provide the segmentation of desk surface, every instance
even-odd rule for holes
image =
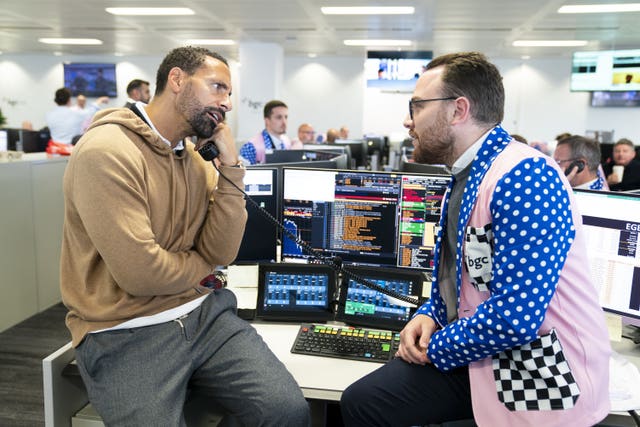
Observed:
[[[301,388],[306,398],[339,401],[343,390],[352,383],[383,365],[382,363],[350,360],[327,357],[322,357],[298,354],[294,354],[290,351],[299,329],[299,324],[254,323],[253,325],[269,347],[293,375]]]
[[[271,350],[293,375],[301,388],[306,398],[333,401],[339,401],[343,390],[352,383],[383,365],[377,362],[357,361],[344,359],[297,354],[290,352],[301,324],[262,322],[254,322],[253,325]],[[257,287],[230,287],[238,299],[238,308],[244,308],[255,309],[257,297]]]
[[[300,324],[255,322],[253,325],[269,347],[293,375],[307,398],[334,401],[339,401],[343,390],[355,381],[382,366],[383,363],[359,361],[317,356],[294,354],[290,351],[300,326]],[[640,369],[640,345],[634,344],[630,339],[623,339],[619,342],[611,342],[612,349]],[[257,293],[257,288],[233,288],[232,291],[237,295],[239,308],[255,308]],[[636,397],[632,398],[634,402],[640,399],[640,385],[631,390]],[[612,379],[619,376],[612,372]],[[611,387],[618,388],[613,383]]]

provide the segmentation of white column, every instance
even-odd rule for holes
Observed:
[[[279,45],[271,43],[241,43],[239,47],[239,79],[234,83],[234,87],[238,94],[236,100],[235,110],[237,114],[237,135],[238,143],[242,143],[260,131],[264,128],[263,109],[265,103],[273,99],[280,99],[283,83],[283,48]]]

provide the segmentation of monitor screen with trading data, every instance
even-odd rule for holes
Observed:
[[[335,300],[336,284],[336,273],[328,266],[316,264],[282,263],[271,263],[269,264],[260,264],[259,269],[257,313],[258,317],[265,320],[324,321],[334,318],[331,303]]]
[[[340,257],[344,264],[397,267],[426,270],[434,268],[432,254],[435,243],[435,229],[439,220],[442,200],[451,177],[440,175],[402,174],[394,172],[378,172],[359,170],[334,170],[292,169],[284,168],[283,173],[283,194],[282,217],[285,228],[325,257]],[[309,259],[309,255],[297,241],[283,234],[282,259]]]
[[[586,237],[589,262],[594,283],[598,288],[600,303],[604,310],[640,320],[640,195],[617,192],[575,190],[574,192],[583,221],[583,225]]]
[[[411,317],[417,308],[415,305],[384,294],[378,291],[365,286],[362,282],[366,280],[382,288],[410,297],[415,300],[421,296],[424,277],[423,273],[409,270],[388,269],[350,266],[346,268],[353,275],[344,275],[340,289],[340,295],[336,319],[355,326],[364,326],[394,330],[400,330]]]

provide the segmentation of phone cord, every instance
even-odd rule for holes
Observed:
[[[223,174],[214,162],[212,162],[219,175],[223,178],[244,195],[245,200],[247,200],[266,218],[310,255],[318,259],[324,264],[329,266],[335,271],[341,274],[348,279],[352,279],[365,286],[391,297],[419,307],[427,300],[421,297],[415,298],[387,289],[344,268],[340,257],[327,257],[322,254],[300,238],[282,224],[267,211],[264,209],[243,190]]]

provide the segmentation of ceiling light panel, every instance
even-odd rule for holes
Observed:
[[[176,7],[156,8],[152,7],[110,7],[105,9],[109,13],[114,15],[135,16],[167,16],[190,15],[194,15],[195,13],[192,9],[188,8]]]
[[[635,12],[640,12],[640,3],[627,3],[625,4],[594,4],[572,5],[566,5],[559,8],[557,13],[563,13],[567,14],[572,13],[612,13]]]
[[[38,41],[45,44],[73,45],[101,45],[103,44],[102,40],[90,38],[39,38]]]
[[[388,14],[392,15],[405,14],[415,14],[415,7],[382,7],[321,7],[322,13],[326,15],[377,15]]]
[[[195,45],[234,45],[235,41],[234,40],[226,39],[190,39],[185,41],[186,44]]]
[[[588,45],[588,41],[582,40],[515,40],[512,45],[516,47],[576,47]]]
[[[363,39],[361,40],[344,40],[344,44],[348,46],[393,46],[400,47],[411,46],[411,40],[371,40]]]

